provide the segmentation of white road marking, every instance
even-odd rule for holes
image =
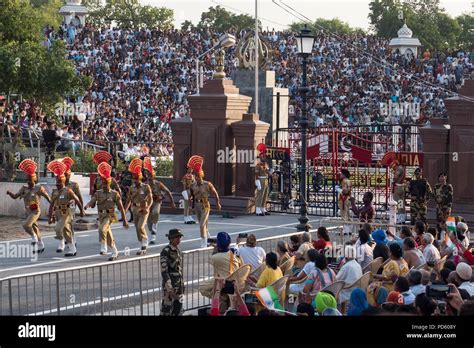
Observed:
[[[88,259],[102,256],[94,254],[80,257],[73,257],[65,259],[61,259],[57,261],[53,261],[41,262],[30,265],[26,265],[4,269],[0,269],[0,273],[15,270],[29,268],[37,267],[45,265],[49,265],[62,262],[73,261]],[[229,235],[237,235],[241,233],[246,233],[264,230],[271,229],[282,228],[297,224],[294,222],[286,224],[274,226],[263,227],[255,229],[250,229],[248,230],[229,233]],[[124,254],[125,251],[130,252],[140,250],[140,246],[136,248],[132,248],[120,250],[119,251],[120,254]],[[149,249],[166,246],[169,243],[163,243],[161,244],[153,245],[149,245],[148,248]],[[186,243],[193,242],[202,240],[199,238],[195,238],[193,239],[183,240],[180,244]],[[320,220],[311,220],[307,222],[314,222]]]

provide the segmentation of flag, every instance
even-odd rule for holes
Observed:
[[[268,287],[261,289],[256,292],[257,297],[260,301],[266,308],[271,309],[283,310],[283,308],[280,302],[279,297],[275,290],[272,286],[268,286]]]
[[[452,244],[450,239],[449,238],[449,232],[453,232],[456,233],[456,227],[455,218],[451,216],[449,216],[446,222],[447,230],[447,231],[444,236],[444,240],[448,243],[448,245]]]
[[[371,163],[372,161],[372,152],[369,150],[358,147],[353,145],[351,149],[352,151],[352,157],[360,162],[365,163]]]
[[[319,144],[315,144],[317,145],[309,146],[307,149],[307,159],[312,159],[316,158],[320,156],[320,146]]]

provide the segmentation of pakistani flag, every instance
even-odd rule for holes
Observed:
[[[271,309],[283,310],[283,308],[280,302],[279,297],[275,290],[272,286],[268,286],[268,287],[261,289],[256,292],[257,297],[260,301],[266,308]]]

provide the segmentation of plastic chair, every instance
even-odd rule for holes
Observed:
[[[251,267],[249,264],[246,264],[237,269],[237,270],[227,277],[226,280],[234,280],[237,286],[238,286],[239,292],[244,292],[246,284],[246,281],[250,273]]]
[[[344,281],[336,281],[328,285],[319,291],[329,292],[333,294],[337,301],[339,298],[339,294],[340,292],[343,288],[345,283]],[[312,292],[311,296],[315,296],[316,294],[317,293],[313,294]]]

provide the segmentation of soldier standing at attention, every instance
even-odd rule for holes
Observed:
[[[133,176],[133,184],[128,191],[125,212],[130,206],[132,207],[133,219],[135,225],[138,241],[141,242],[141,248],[137,253],[137,255],[142,255],[146,254],[148,243],[148,238],[145,226],[148,218],[150,207],[153,201],[151,189],[149,185],[142,183],[143,176],[142,175],[142,161],[137,158],[132,160],[129,166],[129,170]]]
[[[36,185],[37,177],[36,175],[37,165],[32,159],[25,159],[20,164],[18,168],[27,174],[27,186],[23,186],[18,193],[14,194],[9,191],[5,192],[13,199],[16,199],[20,197],[23,199],[27,215],[27,219],[23,225],[24,230],[32,237],[32,244],[34,251],[40,253],[44,251],[44,244],[42,240],[41,235],[37,221],[41,215],[40,206],[40,200],[42,195],[50,204],[51,200],[45,188],[41,185]]]
[[[259,159],[255,167],[255,183],[257,188],[255,201],[256,211],[256,215],[259,216],[270,215],[266,210],[266,205],[268,197],[269,191],[269,169],[268,165],[265,160],[265,151],[261,151],[259,155]],[[263,146],[259,148],[263,150]]]
[[[422,178],[422,168],[416,168],[414,172],[415,178],[410,181],[409,187],[410,199],[411,197],[410,205],[411,225],[415,225],[415,221],[421,221],[426,224],[427,202],[432,195],[432,190],[430,185],[425,178]]]
[[[195,180],[194,176],[192,173],[192,168],[189,167],[189,161],[188,164],[188,168],[187,173],[183,176],[182,180],[183,186],[183,193],[182,191],[183,199],[183,204],[184,224],[194,224],[196,223],[191,214],[191,207],[190,203],[191,191],[191,187]]]
[[[444,171],[438,175],[439,181],[434,188],[434,196],[436,203],[437,228],[439,233],[442,231],[447,231],[446,221],[451,214],[453,198],[453,186],[447,183],[447,175]]]
[[[177,316],[182,315],[182,299],[184,292],[183,269],[182,270],[183,258],[182,252],[178,247],[181,241],[183,235],[179,229],[171,229],[167,235],[170,244],[164,247],[160,254],[160,260],[162,276],[162,281],[163,297],[161,309],[160,311],[162,316]]]
[[[98,152],[94,154],[93,159],[94,162],[98,165],[104,162],[108,164],[111,160],[112,159],[112,155],[106,151],[98,151]],[[92,194],[93,194],[98,190],[102,188],[102,180],[100,175],[99,175],[95,178],[92,189]],[[121,190],[117,182],[114,177],[111,177],[111,189],[118,192],[120,196],[121,194]]]
[[[205,248],[207,246],[208,228],[208,221],[210,210],[209,194],[211,194],[215,197],[217,210],[221,210],[220,198],[212,183],[203,180],[204,174],[202,167],[204,159],[200,156],[191,156],[189,161],[191,164],[197,181],[191,187],[192,200],[195,208],[197,218],[200,226],[201,242],[201,247]]]
[[[128,193],[129,190],[132,185],[132,178],[133,178],[132,174],[128,169],[129,163],[125,162],[126,167],[124,171],[120,174],[120,184],[122,201],[123,205],[125,205]],[[130,217],[129,222],[133,221],[133,214],[131,210],[130,211]]]
[[[406,219],[405,204],[405,188],[406,172],[405,167],[400,164],[397,160],[393,160],[390,166],[394,170],[393,183],[393,189],[392,187],[393,198],[397,203],[397,223],[405,223]]]
[[[115,206],[117,206],[122,216],[123,225],[127,230],[129,226],[125,217],[125,211],[122,204],[120,194],[116,191],[111,189],[111,185],[112,179],[111,174],[112,168],[106,161],[98,165],[98,173],[101,177],[102,190],[98,190],[93,194],[90,202],[86,205],[84,209],[90,208],[94,208],[97,203],[98,208],[99,222],[98,233],[99,231],[99,241],[101,245],[100,255],[107,255],[107,246],[113,251],[109,261],[115,261],[118,257],[118,252],[112,232],[111,228],[111,224],[118,221],[115,212]]]
[[[66,187],[70,188],[79,199],[79,202],[80,200],[82,206],[84,206],[83,198],[82,197],[78,183],[71,181],[70,180],[71,175],[72,173],[71,169],[73,164],[74,164],[74,160],[70,157],[66,157],[60,160],[66,167],[65,178],[66,176],[66,184],[65,182]],[[76,208],[76,207],[73,200],[70,202],[72,218],[70,228],[72,232],[73,237],[74,235],[74,231],[72,223],[73,219],[74,221],[74,216]]]
[[[64,252],[64,238],[68,243],[68,251],[64,256],[76,256],[77,252],[74,241],[74,237],[71,228],[73,216],[71,210],[71,201],[73,200],[79,208],[81,217],[85,215],[82,205],[78,198],[71,189],[65,186],[66,178],[64,174],[66,170],[66,166],[59,160],[54,160],[48,164],[47,168],[56,175],[56,185],[57,189],[53,193],[48,213],[48,221],[50,224],[56,222],[55,230],[56,234],[55,239],[59,239],[59,244],[56,252]]]
[[[144,157],[143,164],[144,168],[147,172],[147,182],[151,189],[152,193],[153,202],[150,209],[150,213],[148,217],[147,222],[148,228],[151,233],[150,244],[155,244],[157,228],[157,226],[160,216],[161,203],[163,198],[163,193],[166,193],[170,200],[172,208],[176,208],[172,195],[169,189],[160,181],[155,178],[154,172],[150,157]]]

